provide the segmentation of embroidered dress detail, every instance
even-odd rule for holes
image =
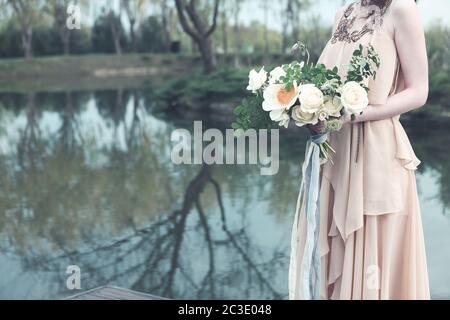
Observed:
[[[375,30],[383,25],[383,18],[392,1],[387,1],[385,5],[372,4],[377,2],[376,1],[362,0],[361,1],[350,4],[344,13],[331,39],[331,43],[335,44],[339,41],[348,43],[357,42],[364,36],[367,34],[372,34]],[[357,19],[366,19],[367,21],[360,30],[352,30]],[[354,13],[356,5],[360,7],[359,11],[363,15],[360,17]]]

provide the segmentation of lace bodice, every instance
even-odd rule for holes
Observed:
[[[365,34],[372,34],[375,30],[383,25],[383,18],[392,1],[390,0],[383,5],[377,4],[377,1],[365,0],[360,0],[349,5],[344,12],[335,30],[331,40],[333,44],[337,43],[338,41],[350,43],[359,41]],[[358,29],[358,20],[364,20],[363,24]]]

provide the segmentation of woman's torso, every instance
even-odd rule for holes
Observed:
[[[329,141],[337,152],[333,158],[334,164],[327,162],[323,168],[323,175],[330,180],[337,194],[335,206],[337,227],[344,237],[359,227],[362,223],[359,211],[373,215],[400,211],[403,203],[402,181],[407,170],[415,170],[420,162],[415,155],[407,136],[399,120],[400,115],[392,118],[362,123],[344,125],[341,131],[330,133]],[[395,27],[391,12],[396,0],[389,6],[382,8],[367,4],[365,0],[353,3],[343,8],[338,14],[334,25],[332,37],[328,42],[319,60],[329,68],[337,66],[342,77],[346,75],[346,67],[349,63],[354,51],[360,44],[364,46],[372,45],[380,56],[381,65],[377,72],[377,77],[367,81],[370,104],[380,107],[388,107],[387,103],[389,96],[403,90],[403,78],[395,42]],[[351,203],[355,208],[349,208],[347,203]],[[345,195],[345,199],[339,197],[340,193]],[[349,201],[353,196],[355,201]]]

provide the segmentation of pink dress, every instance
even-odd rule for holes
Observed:
[[[420,163],[397,116],[389,119],[345,125],[341,131],[330,134],[329,141],[337,152],[333,158],[334,165],[329,162],[323,164],[321,174],[319,247],[321,260],[320,295],[322,299],[430,299],[426,259],[419,201],[416,187],[415,170]],[[382,9],[376,6],[367,6],[363,0],[343,8],[337,16],[332,37],[326,46],[319,60],[329,68],[337,66],[343,75],[354,50],[361,44],[365,45],[372,44],[380,56],[381,64],[376,80],[369,81],[369,98],[372,105],[383,105],[389,96],[403,89],[402,71],[397,55],[391,11],[397,0],[389,7]],[[303,275],[301,267],[294,267],[291,259],[289,279],[289,299],[304,299],[297,280]],[[300,212],[295,263],[303,255],[306,233],[305,217]]]

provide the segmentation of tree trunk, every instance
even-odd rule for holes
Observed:
[[[196,1],[192,1],[187,4],[182,0],[175,0],[177,10],[180,23],[183,29],[197,45],[202,57],[204,68],[206,73],[210,73],[216,69],[216,61],[211,36],[216,29],[220,0],[215,0],[214,2],[213,23],[208,27],[202,20],[202,15],[197,10]],[[188,19],[192,22],[192,27],[189,22]]]
[[[214,53],[212,44],[212,40],[208,37],[209,38],[202,39],[202,41],[198,42],[198,47],[201,54],[204,66],[205,72],[209,73],[213,72],[216,68],[216,58]]]
[[[222,42],[223,52],[226,54],[228,54],[228,30],[227,15],[225,11],[225,9],[222,13]]]
[[[282,38],[281,53],[284,54],[286,53],[287,43],[287,36],[285,31],[283,31]]]
[[[68,38],[65,38],[63,41],[64,56],[65,55],[69,55],[70,53],[70,43]]]
[[[122,50],[120,42],[120,39],[117,38],[117,36],[114,36],[114,42],[115,50],[117,55],[121,55],[122,54]]]
[[[70,52],[70,31],[66,25],[66,20],[67,16],[66,9],[68,2],[55,2],[52,13],[55,21],[55,25],[58,30],[58,35],[60,39],[61,43],[63,47],[63,51],[64,55],[68,55]]]
[[[172,39],[170,28],[171,18],[172,12],[167,6],[167,1],[162,1],[161,4],[162,23],[163,33],[164,31],[165,44],[165,48],[166,52],[169,52],[170,50]]]
[[[122,53],[122,49],[120,41],[120,35],[121,37],[120,31],[120,27],[117,26],[114,20],[113,14],[111,12],[110,15],[110,19],[109,17],[110,25],[110,29],[112,34],[115,50],[115,51],[117,55],[121,55]]]
[[[236,1],[234,5],[235,5],[234,12],[234,25],[233,29],[234,37],[234,67],[239,68],[241,63],[240,62],[241,37],[240,36],[239,16],[240,10],[240,5],[239,1]]]
[[[130,25],[130,36],[132,44],[133,50],[135,52],[137,52],[137,45],[135,29],[135,25],[136,21],[134,19],[130,19],[129,21]]]
[[[27,27],[26,29],[22,31],[22,43],[24,51],[25,57],[26,59],[30,59],[33,57],[32,44],[32,38],[33,32],[31,27]]]
[[[60,31],[59,33],[60,39],[63,45],[63,49],[64,55],[69,55],[70,51],[70,33],[65,27],[65,26],[60,27]]]

